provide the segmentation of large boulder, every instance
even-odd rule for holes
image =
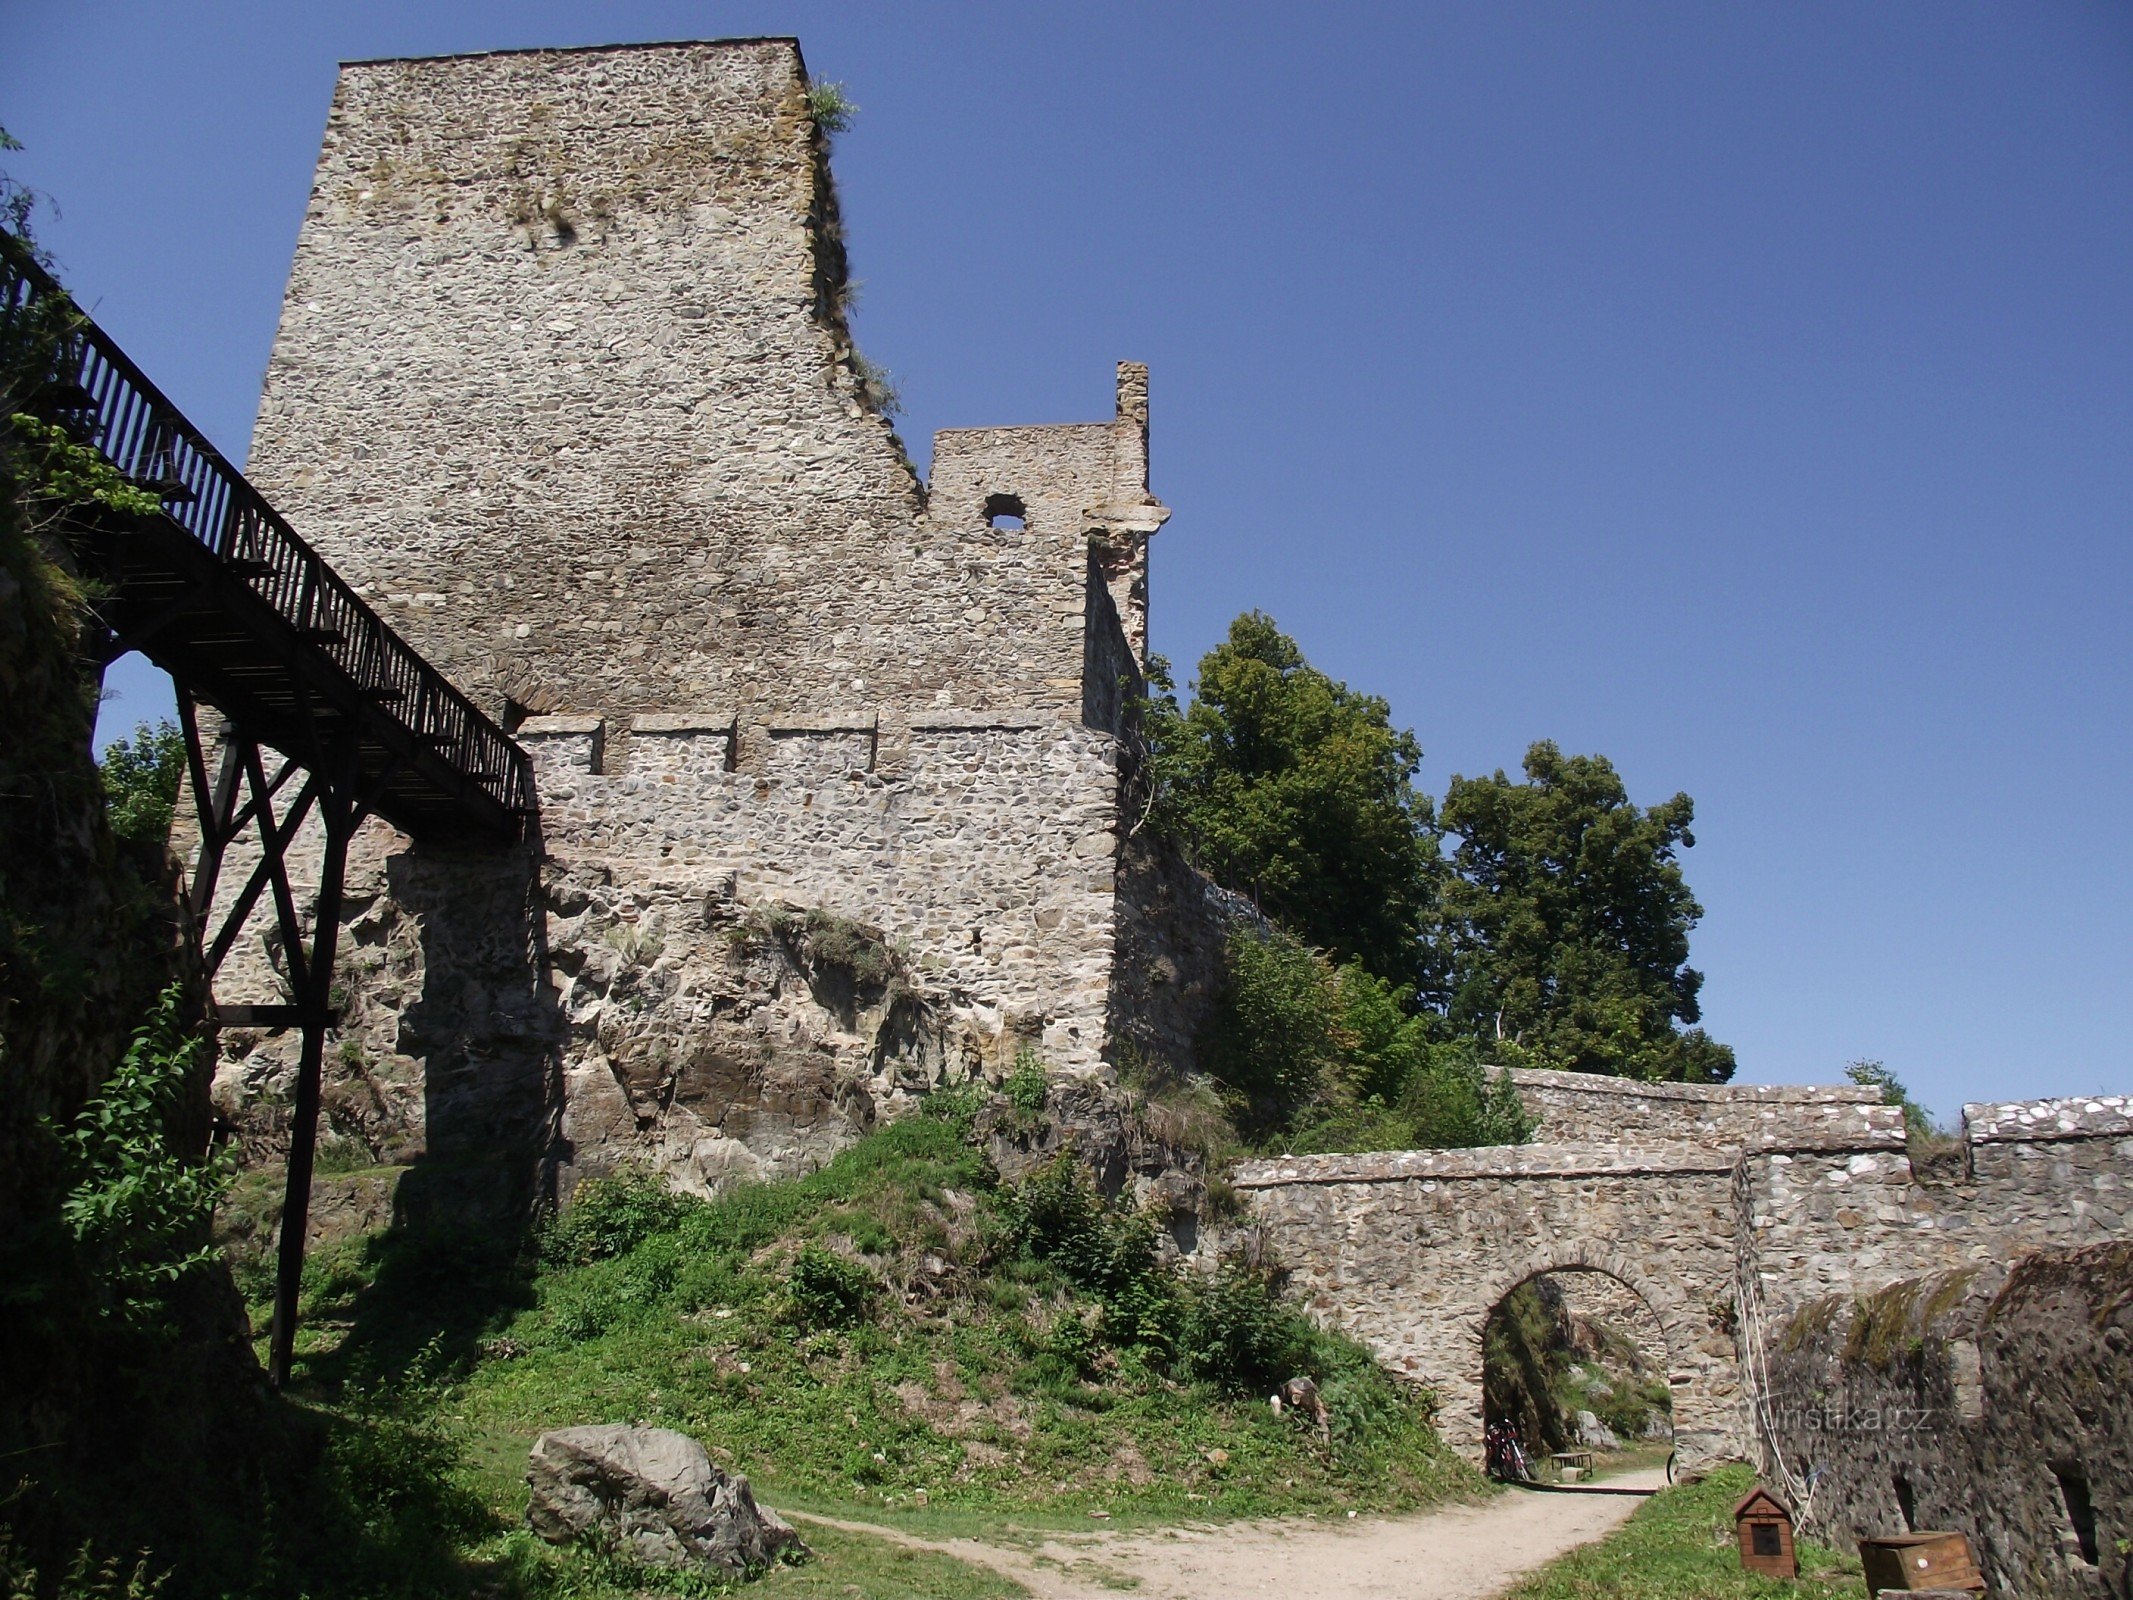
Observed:
[[[783,1555],[808,1553],[793,1529],[772,1511],[756,1504],[746,1478],[723,1472],[695,1440],[673,1430],[602,1424],[543,1433],[531,1449],[527,1479],[532,1493],[527,1518],[535,1533],[554,1544],[587,1538],[643,1565],[713,1571],[725,1576],[743,1576],[766,1567]]]
[[[1580,1409],[1575,1413],[1575,1431],[1578,1445],[1586,1449],[1613,1450],[1621,1448],[1620,1440],[1592,1411]]]

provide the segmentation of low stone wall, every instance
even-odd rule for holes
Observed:
[[[1803,1303],[1941,1270],[1988,1267],[2040,1247],[2096,1244],[2124,1236],[2133,1199],[2133,1102],[2119,1096],[1969,1108],[1952,1180],[1921,1183],[1913,1171],[1900,1112],[1842,1091],[1654,1092],[1662,1086],[1565,1083],[1566,1074],[1519,1074],[1520,1093],[1563,1113],[1554,1128],[1613,1103],[1673,1133],[1477,1149],[1315,1156],[1243,1163],[1233,1179],[1309,1310],[1366,1342],[1395,1370],[1437,1391],[1446,1439],[1478,1454],[1483,1324],[1503,1295],[1528,1277],[1577,1267],[1607,1273],[1638,1294],[1663,1329],[1682,1462],[1750,1453],[1758,1436],[1755,1397],[1745,1383],[1775,1330]],[[1651,1108],[1680,1107],[1678,1120]]]
[[[1956,1529],[1969,1534],[1994,1594],[2093,1600],[2122,1596],[2133,1576],[2133,1243],[2121,1241],[1894,1283],[1869,1295],[1825,1299],[1801,1308],[1778,1333],[1769,1360],[1761,1468],[1769,1475],[1812,1485],[1798,1509],[1808,1531],[1837,1544],[1914,1529]]]
[[[1537,1069],[1515,1069],[1510,1073],[1526,1110],[1538,1121],[1534,1139],[1546,1143],[1690,1141],[1707,1143],[1787,1145],[1803,1131],[1841,1126],[1880,1101],[1877,1092],[1855,1086],[1692,1085],[1642,1082],[1593,1074]]]

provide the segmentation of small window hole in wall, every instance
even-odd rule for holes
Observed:
[[[988,526],[1000,531],[1019,531],[1026,527],[1027,512],[1023,500],[1018,496],[1007,494],[992,494],[985,500],[984,513]]]
[[[1779,1528],[1775,1523],[1755,1522],[1750,1525],[1751,1552],[1758,1557],[1778,1558],[1783,1554]]]
[[[1911,1481],[1902,1473],[1896,1473],[1893,1480],[1895,1493],[1906,1532],[1918,1531],[1915,1494]]]
[[[2095,1513],[2085,1472],[2077,1463],[2056,1463],[2053,1469],[2070,1525],[2061,1536],[2069,1558],[2077,1557],[2083,1564],[2094,1567],[2099,1560]]]

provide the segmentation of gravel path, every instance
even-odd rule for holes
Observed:
[[[1054,1534],[1033,1547],[968,1539],[925,1539],[873,1524],[810,1516],[796,1517],[943,1553],[1000,1572],[1025,1586],[1037,1600],[1114,1600],[1123,1590],[1147,1600],[1229,1600],[1233,1597],[1280,1596],[1288,1600],[1487,1600],[1524,1574],[1576,1546],[1602,1537],[1626,1521],[1643,1500],[1631,1495],[1589,1495],[1511,1490],[1483,1502],[1403,1517],[1362,1517],[1337,1522],[1278,1520],[1133,1531]],[[1657,1471],[1611,1477],[1609,1487],[1657,1488],[1663,1479]]]

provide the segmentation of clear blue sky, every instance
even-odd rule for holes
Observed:
[[[1805,3],[1339,5],[207,4],[0,0],[0,120],[30,147],[10,164],[60,205],[42,229],[71,283],[171,395],[233,453],[246,441],[338,58],[641,39],[789,33],[863,108],[835,157],[863,296],[859,338],[900,380],[916,451],[938,426],[1101,418],[1118,357],[1152,364],[1156,487],[1177,513],[1155,551],[1155,645],[1187,668],[1242,608],[1267,608],[1327,670],[1386,697],[1426,748],[1425,784],[1515,764],[1534,738],[1613,757],[1639,800],[1694,795],[1708,1022],[1756,1081],[1835,1080],[1847,1058],[1881,1056],[1943,1113],[1965,1100],[2132,1089],[2133,637],[2133,8],[2118,4]],[[107,719],[126,727],[168,701],[136,674]]]

